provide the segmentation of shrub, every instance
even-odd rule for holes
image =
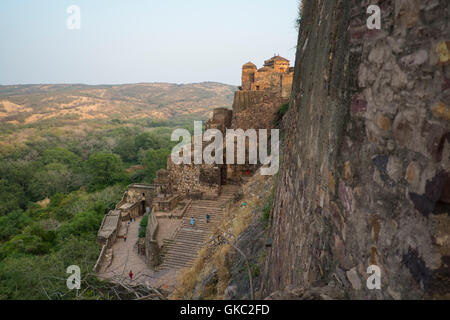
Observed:
[[[282,121],[282,120],[284,116],[287,112],[289,108],[289,104],[283,104],[276,113],[276,115],[274,120],[274,124],[276,128],[280,128]]]
[[[263,208],[263,215],[261,219],[264,225],[265,230],[268,226],[270,218],[271,208],[272,210],[273,198],[273,192],[267,199],[267,200],[264,207]]]
[[[77,236],[81,236],[85,234],[96,234],[97,231],[102,221],[103,215],[93,210],[79,213],[68,223],[62,225],[58,231],[59,239],[63,241],[72,235]]]
[[[31,218],[20,210],[17,210],[12,212],[5,216],[0,217],[0,241],[4,241],[17,234],[26,226],[32,222]]]
[[[144,215],[140,223],[139,230],[139,238],[145,238],[146,234],[146,227],[147,229],[149,214],[151,213],[148,213]]]

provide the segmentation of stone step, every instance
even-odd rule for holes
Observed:
[[[193,265],[193,262],[188,262],[184,264],[164,264],[158,267],[157,270],[160,271],[168,270],[179,269],[190,267]]]
[[[187,237],[182,237],[171,247],[174,247],[181,244],[186,244],[191,245],[193,246],[203,242],[206,237],[200,238],[195,238],[189,237],[185,236]]]
[[[175,255],[175,256],[184,255],[192,255],[197,253],[201,248],[201,246],[196,246],[184,247],[180,246],[182,247],[175,247],[166,254],[167,257]]]
[[[211,221],[207,223],[205,219],[195,219],[195,217],[194,216],[195,221],[194,222],[194,226],[191,226],[190,222],[190,218],[189,220],[185,220],[185,224],[184,228],[192,229],[194,230],[198,229],[199,226],[209,229],[213,229],[213,227],[212,226],[219,221],[218,219],[215,221]]]
[[[164,264],[163,264],[158,268],[159,270],[170,269],[179,269],[192,266],[193,265],[193,261],[189,261],[179,262],[171,261],[173,262],[168,262]]]
[[[190,259],[170,259],[167,258],[165,262],[166,265],[177,265],[183,267],[187,265],[187,264],[191,264],[192,265],[195,259],[195,257],[191,257]]]
[[[194,245],[198,243],[199,243],[203,242],[206,237],[200,237],[202,238],[197,237],[183,236],[181,236],[173,247],[181,243],[184,243]]]
[[[215,208],[196,207],[195,207],[187,210],[185,214],[191,212],[208,213],[211,215],[220,215],[223,213],[223,209],[215,207]]]
[[[178,247],[188,248],[193,247],[199,246],[198,240],[194,242],[194,241],[190,239],[186,239],[178,241],[176,241],[178,242],[168,248],[173,249],[174,249]]]
[[[163,264],[175,263],[179,263],[180,264],[186,262],[195,260],[195,259],[197,256],[198,252],[194,252],[190,255],[186,255],[180,256],[182,255],[176,255],[166,256],[165,260]]]
[[[176,243],[181,242],[178,240],[186,240],[190,239],[191,242],[197,242],[202,240],[206,237],[207,233],[205,232],[204,234],[194,233],[182,231],[177,237],[176,241],[174,242]]]
[[[205,238],[209,232],[203,232],[203,234],[202,235],[197,232],[196,233],[188,232],[183,231],[179,236],[178,234],[177,240],[180,239],[191,239],[191,241],[197,242]]]
[[[205,215],[208,214],[213,217],[214,216],[220,216],[223,212],[223,210],[221,208],[220,210],[200,208],[192,208],[188,210],[187,210],[185,214],[186,215],[190,213],[196,213]]]
[[[197,257],[198,250],[194,250],[190,252],[185,252],[177,251],[171,252],[171,254],[166,255],[166,257],[165,261],[178,260],[189,260]]]
[[[205,239],[201,239],[198,241],[190,238],[186,238],[184,239],[180,239],[180,241],[175,244],[172,248],[175,248],[179,246],[185,247],[187,248],[192,247],[196,247],[201,246],[201,245]]]
[[[164,264],[158,267],[157,270],[162,271],[162,270],[179,269],[190,267],[193,265],[193,262],[185,262],[187,263],[183,263],[171,264],[173,263]]]
[[[192,266],[199,252],[206,241],[210,233],[221,219],[224,213],[223,209],[226,203],[233,199],[240,190],[240,186],[229,186],[223,188],[222,193],[216,200],[205,199],[192,201],[189,207],[186,211],[181,226],[173,240],[164,242],[163,263],[157,268],[158,270],[177,269]],[[189,224],[192,216],[195,220],[195,224],[193,227]],[[206,213],[211,217],[208,223],[206,221]]]
[[[193,247],[194,246],[186,247],[181,246],[179,247],[175,247],[170,250],[170,252],[166,253],[165,256],[168,257],[173,255],[183,254],[196,254],[201,248],[201,246],[197,246]]]
[[[177,264],[181,265],[186,264],[186,263],[195,261],[195,260],[197,256],[198,252],[196,252],[191,255],[192,256],[186,257],[172,256],[167,256],[163,264]]]

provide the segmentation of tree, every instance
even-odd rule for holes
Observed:
[[[144,179],[148,182],[152,182],[156,175],[156,171],[162,168],[166,168],[167,159],[171,151],[167,149],[159,149],[157,150],[151,149],[146,152],[144,157],[142,161],[142,165],[144,165],[146,173],[146,178]]]
[[[51,196],[56,193],[67,193],[79,188],[82,184],[84,179],[81,173],[76,174],[64,164],[58,163],[50,163],[36,172],[33,177],[32,181],[30,182],[31,192],[35,199],[42,199]]]
[[[114,152],[121,156],[121,158],[125,161],[129,162],[137,160],[136,159],[136,153],[135,140],[133,136],[127,135],[125,136],[120,138],[115,148],[114,147]]]
[[[8,215],[0,217],[0,241],[7,241],[10,237],[15,235],[19,233],[23,228],[32,222],[32,219],[21,210],[17,210],[9,213]]]
[[[64,244],[64,240],[72,236],[78,237],[96,233],[102,221],[103,217],[103,213],[100,213],[93,210],[88,211],[79,213],[69,222],[61,226],[58,231],[59,238]]]
[[[14,210],[24,207],[26,202],[25,195],[24,191],[20,185],[16,183],[11,183],[5,179],[0,179],[0,216],[5,215]]]
[[[81,160],[77,155],[65,148],[61,147],[58,147],[45,150],[42,156],[42,162],[46,165],[53,163],[58,163],[66,165],[71,168],[79,167]]]
[[[142,149],[146,150],[151,149],[158,149],[162,147],[162,142],[160,138],[156,135],[153,134],[149,132],[144,132],[136,137],[135,142],[136,148],[137,150]]]
[[[110,185],[112,185],[116,183],[125,182],[127,178],[127,175],[124,169],[122,161],[119,156],[109,152],[99,152],[91,155],[87,162],[87,171],[90,175],[90,180],[89,190],[98,190]]]

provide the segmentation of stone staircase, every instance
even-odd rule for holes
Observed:
[[[224,185],[221,194],[216,200],[194,200],[186,212],[180,227],[173,239],[165,239],[163,249],[161,253],[163,262],[157,270],[178,269],[192,266],[194,261],[207,238],[213,229],[215,224],[222,218],[224,207],[227,202],[234,199],[235,195],[240,192],[240,186],[230,185]],[[195,226],[190,226],[190,220],[193,216],[195,220]],[[206,223],[206,214],[210,214],[210,222]]]

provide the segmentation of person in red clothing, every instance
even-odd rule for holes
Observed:
[[[130,280],[132,280],[133,274],[134,273],[130,270],[129,274]]]

